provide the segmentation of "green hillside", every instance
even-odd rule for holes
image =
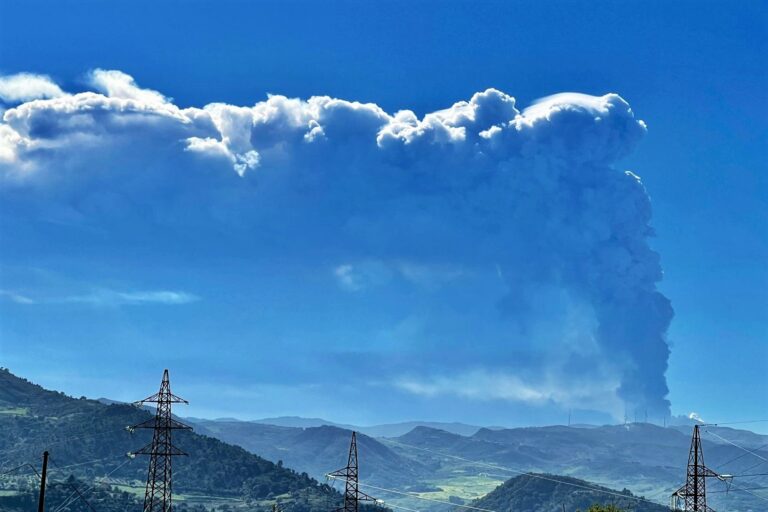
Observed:
[[[150,443],[150,431],[139,430],[132,434],[125,427],[143,422],[152,416],[147,411],[124,404],[106,405],[94,400],[76,399],[47,390],[18,377],[3,369],[0,376],[0,474],[25,462],[39,467],[41,452],[49,449],[52,460],[52,482],[61,481],[71,474],[87,482],[109,475],[109,482],[140,495],[146,477],[147,461],[145,457],[128,458],[126,454]],[[290,502],[294,511],[326,511],[339,505],[340,495],[329,486],[320,484],[305,473],[301,474],[264,459],[245,450],[193,432],[179,432],[173,442],[190,455],[174,459],[174,490],[182,501],[207,503],[218,502],[268,507],[273,501]],[[12,495],[25,487],[33,477],[30,470],[24,469],[7,475],[0,475],[0,496]]]
[[[574,478],[545,474],[528,474],[512,478],[484,497],[473,502],[473,506],[498,512],[565,512],[587,511],[593,504],[614,505],[620,510],[636,512],[668,512],[668,507],[637,499],[628,489],[620,492]]]

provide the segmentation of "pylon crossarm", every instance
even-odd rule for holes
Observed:
[[[699,469],[699,474],[700,472],[701,476],[707,477],[711,477],[719,479],[724,481],[727,477],[724,477],[705,466]]]
[[[192,430],[192,427],[176,420],[172,418],[165,420],[158,420],[155,416],[139,424],[129,427],[135,429],[152,429],[159,428],[175,430]]]
[[[168,393],[156,393],[146,398],[138,401],[133,402],[133,406],[140,406],[149,403],[177,403],[190,404],[187,400],[172,394]]]
[[[170,428],[178,430],[191,430],[194,429],[190,426],[183,423],[172,418],[170,422],[171,424]]]
[[[164,422],[163,427],[164,428],[175,430],[192,430],[192,427],[183,423],[172,418],[169,418],[168,421]]]
[[[162,401],[162,398],[161,393],[156,393],[144,399],[133,402],[133,405],[138,407],[148,403],[158,403]]]
[[[154,447],[153,442],[136,451],[131,452],[132,455],[166,456],[188,456],[188,454],[174,445],[168,445],[162,448],[158,449]]]
[[[155,417],[153,417],[139,424],[131,426],[130,428],[133,429],[154,429],[157,425],[157,421]]]
[[[378,502],[379,500],[361,491],[357,491],[357,500],[360,501],[367,501]]]
[[[349,468],[343,468],[330,473],[326,473],[326,477],[330,479],[343,478],[347,478],[349,475]]]
[[[172,445],[169,445],[169,451],[168,455],[177,456],[188,456],[188,453],[185,452],[179,448],[174,445],[170,444]]]
[[[169,393],[168,397],[169,397],[167,401],[171,403],[179,403],[188,404],[190,403],[186,400],[171,393]]]
[[[129,452],[129,455],[133,456],[134,455],[151,455],[152,453],[152,448],[153,444],[151,443],[135,451]]]

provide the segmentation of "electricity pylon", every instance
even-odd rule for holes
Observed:
[[[171,408],[173,403],[188,403],[187,401],[171,393],[168,370],[165,369],[159,392],[135,403],[138,407],[152,402],[157,404],[155,417],[132,427],[136,429],[140,428],[153,430],[153,438],[151,443],[134,453],[138,455],[150,455],[150,460],[144,500],[143,512],[170,512],[172,499],[172,468],[171,461],[173,456],[183,456],[188,455],[172,444],[172,430],[190,430],[192,428],[172,418]]]
[[[706,503],[706,478],[717,478],[726,482],[730,477],[726,475],[721,475],[708,468],[704,464],[699,425],[694,426],[687,468],[686,484],[672,494],[671,499],[671,510],[681,510],[687,512],[715,512]],[[683,508],[679,508],[682,502]]]
[[[345,481],[344,506],[335,510],[335,512],[358,512],[360,501],[368,501],[377,502],[378,500],[359,490],[359,482],[358,455],[356,439],[356,432],[353,431],[350,446],[347,466],[343,468],[326,475],[331,478],[343,478]]]

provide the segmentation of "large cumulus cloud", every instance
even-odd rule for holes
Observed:
[[[548,97],[521,111],[512,96],[491,88],[440,111],[420,116],[409,110],[389,113],[378,106],[322,96],[302,100],[275,95],[248,107],[220,103],[184,109],[159,92],[141,88],[123,72],[98,70],[91,73],[91,91],[28,96],[16,91],[7,103],[0,129],[0,167],[3,196],[20,204],[19,197],[45,197],[22,215],[39,215],[42,207],[81,222],[111,223],[129,206],[166,225],[238,226],[237,235],[253,240],[254,251],[279,252],[281,257],[304,257],[327,265],[349,294],[399,281],[432,293],[445,283],[460,287],[460,276],[491,276],[504,291],[499,297],[477,297],[478,307],[493,310],[494,330],[478,329],[480,339],[465,340],[468,345],[504,341],[494,368],[483,368],[481,361],[437,361],[390,374],[392,384],[415,394],[449,393],[480,398],[480,388],[500,387],[486,397],[585,406],[617,412],[626,406],[666,414],[668,407],[665,377],[668,355],[666,331],[673,314],[669,301],[655,289],[662,275],[658,256],[649,248],[651,206],[639,177],[615,168],[616,162],[631,152],[646,130],[620,95],[613,94],[597,97],[570,93]],[[443,319],[438,315],[422,321],[439,325]]]

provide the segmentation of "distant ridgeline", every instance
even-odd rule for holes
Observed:
[[[690,439],[689,433],[646,423],[585,428],[558,426],[505,429],[482,428],[467,436],[421,425],[398,437],[359,436],[361,489],[392,504],[419,512],[447,512],[459,504],[499,512],[534,512],[587,511],[592,504],[613,505],[631,512],[662,512],[666,507],[638,499],[623,487],[665,503],[671,491],[683,483]],[[150,412],[131,405],[71,397],[45,389],[0,368],[0,512],[28,512],[35,509],[41,453],[50,450],[48,512],[93,512],[85,502],[71,497],[83,491],[96,512],[128,512],[141,510],[148,462],[144,457],[131,458],[126,455],[150,443],[150,430],[138,430],[133,434],[126,428],[151,418]],[[318,482],[326,473],[346,465],[350,431],[338,426],[297,427],[231,420],[191,420],[196,432],[177,431],[173,442],[191,456],[174,458],[173,478],[175,512],[224,511],[268,511],[276,503],[286,512],[331,512],[341,506],[343,498],[333,487]],[[744,430],[713,428],[712,432],[732,442],[717,442],[717,436],[703,442],[707,464],[747,478],[747,491],[727,490],[714,481],[710,498],[716,510],[765,510],[763,498],[750,493],[768,484],[768,477],[755,465],[768,458],[768,437]],[[145,387],[150,391],[157,383],[149,382]]]
[[[151,433],[147,431],[130,432],[125,428],[151,418],[150,412],[125,404],[107,405],[94,400],[72,398],[63,394],[46,390],[3,369],[0,373],[0,511],[33,510],[29,503],[36,503],[37,476],[32,467],[39,468],[43,450],[50,450],[49,481],[51,489],[46,510],[55,510],[62,496],[72,494],[76,485],[81,492],[97,482],[97,490],[88,492],[87,499],[100,503],[97,512],[140,510],[148,460],[143,457],[129,458],[126,454],[148,444]],[[174,459],[174,477],[175,511],[196,510],[195,504],[215,504],[248,505],[248,510],[269,509],[277,500],[289,512],[327,512],[341,505],[342,497],[336,490],[311,478],[219,440],[189,432],[179,432],[173,442],[191,455]],[[89,510],[86,504],[77,499],[66,511]],[[78,479],[65,484],[71,475]],[[149,390],[155,386],[155,382],[146,384]],[[110,477],[101,483],[106,474]]]
[[[651,496],[654,502],[666,504],[672,491],[683,485],[691,437],[690,427],[666,427],[645,423],[622,425],[586,426],[547,426],[543,427],[474,429],[471,436],[445,430],[420,425],[397,437],[374,437],[358,434],[361,457],[360,476],[364,490],[395,504],[425,512],[447,507],[438,503],[384,491],[374,487],[421,494],[422,498],[467,503],[492,491],[509,478],[524,473],[544,473],[572,476],[583,481],[596,482],[610,489],[628,489],[637,495]],[[321,480],[329,467],[343,467],[350,432],[338,426],[323,425],[325,421],[294,418],[292,423],[303,424],[302,428],[269,424],[267,419],[256,422],[231,420],[191,420],[198,431],[244,448],[272,460],[282,460],[288,466]],[[710,482],[708,502],[716,510],[766,511],[764,499],[749,493],[768,487],[768,474],[758,466],[768,458],[768,436],[726,427],[707,427],[704,449],[706,463],[734,475],[745,475],[745,479],[729,489],[721,482]],[[742,447],[755,452],[750,455]],[[369,432],[379,427],[368,427]]]

